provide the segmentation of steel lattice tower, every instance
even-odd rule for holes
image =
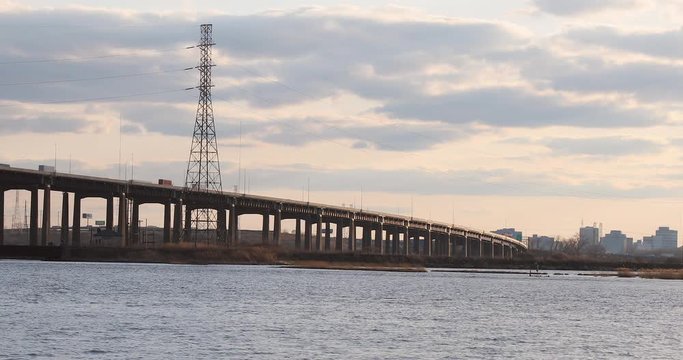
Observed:
[[[212,24],[202,24],[200,28],[201,32],[201,41],[196,47],[200,49],[200,62],[197,67],[200,73],[200,79],[198,87],[199,95],[196,117],[185,182],[185,186],[192,190],[210,192],[214,191],[222,192],[222,185],[211,94],[212,83],[211,78],[211,69],[214,65],[211,58],[212,46],[216,44],[212,43]],[[192,209],[191,222],[192,227],[195,231],[195,242],[198,233],[204,232],[208,241],[216,234],[217,225],[216,212],[211,209]]]

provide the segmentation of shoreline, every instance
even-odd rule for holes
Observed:
[[[0,246],[0,259],[101,262],[187,264],[200,265],[227,264],[234,265],[271,265],[292,268],[312,268],[338,270],[394,271],[423,272],[431,268],[436,272],[482,272],[487,269],[507,274],[513,273],[528,274],[529,269],[539,268],[543,271],[551,274],[555,271],[611,271],[616,273],[624,269],[641,272],[665,269],[683,272],[682,262],[658,261],[627,261],[623,259],[589,259],[545,258],[526,255],[513,259],[463,258],[365,254],[361,253],[318,253],[300,252],[256,245],[231,248],[208,246],[195,247],[191,244],[169,244],[158,248],[135,248],[91,247],[76,248],[9,246]],[[500,270],[517,270],[516,272]]]

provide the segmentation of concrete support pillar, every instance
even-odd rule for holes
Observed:
[[[432,256],[432,248],[433,234],[430,229],[426,234],[425,239],[425,246],[424,250],[425,256]]]
[[[0,246],[4,246],[4,197],[5,189],[0,189]]]
[[[385,227],[384,247],[384,254],[392,254],[393,252],[392,248],[393,240],[392,241],[393,235],[393,229],[386,229]]]
[[[123,192],[119,197],[119,216],[118,223],[119,231],[121,238],[121,246],[129,246],[128,239],[128,200]]]
[[[106,213],[105,224],[106,230],[111,231],[113,230],[113,223],[114,209],[113,205],[114,201],[113,202],[113,197],[110,196],[106,198]]]
[[[163,235],[163,244],[167,244],[171,242],[171,201],[169,198],[164,204],[164,212]],[[132,220],[136,222],[136,219]]]
[[[69,207],[69,194],[66,192],[64,192],[62,198],[62,205],[61,222],[60,245],[63,246],[68,246],[69,238],[69,219],[68,215]]]
[[[73,222],[72,223],[72,247],[80,247],[80,240],[81,230],[80,232],[81,224],[81,202],[82,198],[80,194],[76,193],[75,192],[74,196]]]
[[[372,230],[370,226],[371,225],[366,225],[362,227],[363,229],[362,248],[362,252],[367,253],[371,252],[371,244],[372,238],[371,234]]]
[[[454,256],[455,242],[455,236],[449,234],[448,236],[447,234],[447,245],[446,252],[447,252],[446,256],[448,257],[452,257]]]
[[[397,255],[399,254],[399,246],[400,236],[400,232],[398,227],[397,227],[393,230],[392,243],[392,254]]]
[[[31,195],[30,204],[30,214],[29,243],[30,246],[38,246],[38,189],[36,188],[30,190]]]
[[[490,255],[491,259],[492,259],[496,258],[495,249],[495,244],[494,240],[491,240],[490,245]]]
[[[383,234],[384,231],[382,223],[379,223],[376,230],[375,235],[375,247],[376,251],[380,254],[385,254],[385,244]]]
[[[329,221],[328,220],[325,224],[325,231],[324,250],[328,253],[331,249],[331,225]]]
[[[410,255],[410,232],[408,227],[405,227],[403,233],[404,237],[403,246],[403,251],[404,255]]]
[[[336,236],[335,247],[335,251],[339,252],[343,251],[343,222],[339,221],[336,224],[335,234]]]
[[[184,233],[183,238],[185,242],[191,242],[192,240],[192,211],[193,209],[189,206],[185,206],[185,214],[184,229]]]
[[[130,233],[130,243],[133,245],[140,244],[141,240],[140,233],[140,218],[139,214],[140,202],[134,199],[131,199],[132,206],[132,210],[130,228],[131,229]],[[164,215],[164,232],[166,229],[166,218]]]
[[[269,239],[270,223],[269,225],[270,216],[269,212],[265,212],[262,216],[262,244],[265,245],[269,245]]]
[[[229,212],[228,227],[228,241],[230,246],[234,246],[238,244],[238,220],[236,208],[236,204],[230,204]]]
[[[421,244],[420,238],[421,238],[419,234],[414,234],[413,239],[413,246],[412,253],[416,255],[419,255],[420,253],[420,242]]]
[[[322,225],[322,216],[318,214],[317,219],[317,227],[315,247],[315,251],[321,251],[322,249],[322,230],[323,232]]]
[[[312,234],[312,225],[313,225],[310,217],[309,216],[306,220],[305,228],[304,233],[304,249],[307,251],[312,251],[313,249]]]
[[[464,239],[462,256],[467,259],[470,255],[469,254],[469,241],[467,237],[465,235]]]
[[[273,243],[273,245],[278,246],[280,245],[280,236],[282,231],[281,228],[282,216],[282,212],[279,208],[275,211],[274,218]]]
[[[178,199],[175,204],[174,207],[173,231],[173,242],[178,243],[181,241],[182,235],[182,213],[183,203],[182,199]]]
[[[50,220],[51,186],[47,184],[43,190],[43,207],[41,235],[41,246],[46,246],[49,242]]]
[[[220,205],[217,211],[217,227],[216,231],[217,239],[217,243],[229,246],[228,238],[227,233],[227,224],[226,209]]]
[[[295,231],[295,249],[301,249],[302,236],[301,231],[301,219],[297,218],[296,220]]]
[[[353,219],[350,219],[349,231],[348,248],[350,251],[355,252],[356,248],[356,230],[355,219],[351,218]]]

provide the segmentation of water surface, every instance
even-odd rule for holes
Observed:
[[[418,359],[511,359],[617,359],[622,358],[679,359],[683,350],[683,281],[584,277],[575,275],[540,278],[509,274],[411,273],[286,269],[263,266],[203,266],[154,264],[60,263],[0,260],[0,359],[47,358],[157,359],[186,358],[279,359]]]

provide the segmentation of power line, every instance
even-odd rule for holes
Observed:
[[[77,99],[60,100],[43,102],[33,103],[32,104],[40,105],[57,104],[61,104],[83,102],[87,102],[109,100],[114,100],[126,98],[148,96],[187,91],[189,89],[176,89],[174,90],[167,90],[152,92],[137,93],[131,94],[102,97],[83,98]],[[5,104],[0,106],[0,108],[3,108],[20,106],[22,104]]]
[[[61,62],[83,61],[86,60],[96,60],[112,58],[131,57],[135,57],[140,55],[134,54],[111,54],[107,55],[102,55],[88,56],[76,57],[54,58],[32,59],[0,62],[0,65],[8,65],[29,64],[38,63]],[[151,49],[152,50],[161,53],[169,52],[188,49],[187,45],[186,47],[179,48]],[[140,49],[143,50],[150,50],[148,49]]]
[[[38,85],[59,83],[78,82],[98,80],[116,79],[123,78],[139,77],[144,76],[186,71],[191,69],[186,68],[184,69],[162,70],[149,72],[133,73],[113,75],[85,78],[66,79],[52,80],[41,81],[27,82],[5,83],[0,83],[0,87],[17,86]]]

